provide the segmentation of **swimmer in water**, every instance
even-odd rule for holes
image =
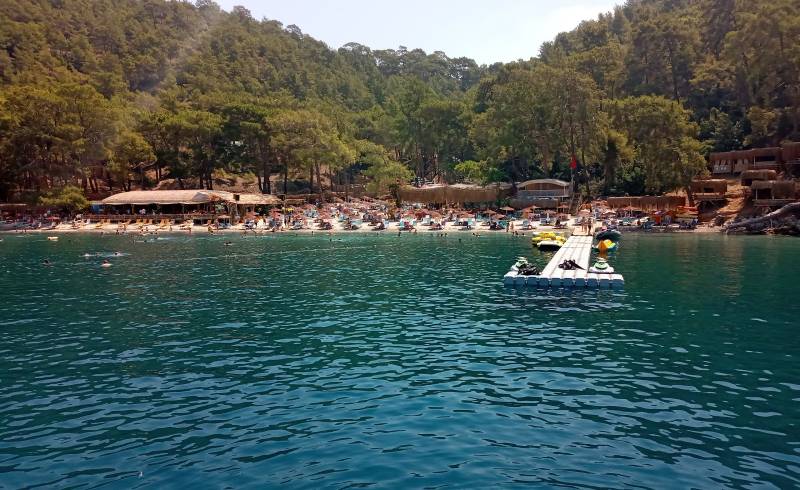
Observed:
[[[122,254],[120,252],[116,251],[112,254],[115,256],[121,256]]]
[[[48,260],[50,259],[45,258],[42,264],[45,266],[49,266],[53,264]]]
[[[223,243],[225,244],[223,245],[227,246],[231,246],[233,243],[231,241],[227,241]]]
[[[108,268],[106,267],[111,267],[112,264],[106,259],[104,259],[101,265],[101,267]]]

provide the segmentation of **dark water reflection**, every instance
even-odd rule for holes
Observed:
[[[797,276],[800,241],[786,239],[703,236],[627,236],[614,265],[626,275],[626,291],[521,291],[503,288],[499,280],[513,257],[532,253],[526,240],[507,237],[360,236],[235,238],[231,248],[219,237],[174,237],[145,244],[119,237],[65,237],[55,245],[39,237],[7,236],[0,246],[0,330],[0,486],[210,487],[287,486],[294,488],[370,486],[479,488],[528,482],[547,487],[621,488],[790,488],[800,484],[800,462]],[[83,252],[126,252],[107,270]],[[50,267],[40,266],[45,255],[56,263]]]

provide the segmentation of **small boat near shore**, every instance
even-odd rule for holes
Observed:
[[[525,276],[534,275],[539,275],[541,272],[539,268],[532,264],[528,262],[527,258],[523,257],[518,257],[516,262],[511,266],[510,271],[519,275]]]
[[[596,262],[589,268],[589,273],[606,274],[614,274],[614,268],[608,264],[608,262],[603,258],[598,258]]]
[[[565,243],[566,239],[562,234],[551,232],[542,232],[534,234],[531,240],[533,245],[534,245],[541,250],[558,250]]]
[[[599,231],[595,236],[598,241],[605,240],[610,240],[614,242],[618,242],[622,238],[622,234],[619,230],[615,229],[607,229]]]
[[[545,240],[539,241],[536,245],[539,250],[556,250],[560,249],[563,245],[564,241],[560,240],[552,239]]]

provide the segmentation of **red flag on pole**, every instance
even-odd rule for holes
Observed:
[[[574,170],[575,169],[577,168],[577,161],[575,156],[573,153],[570,165],[570,168]]]

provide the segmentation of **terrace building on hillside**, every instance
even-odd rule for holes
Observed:
[[[712,153],[710,157],[711,163],[711,169],[713,174],[739,174],[748,170],[776,170],[780,169],[782,158],[782,148],[761,148],[759,149],[745,150],[720,153]]]
[[[699,203],[702,202],[714,202],[723,201],[726,199],[727,187],[727,181],[724,179],[696,179],[691,182],[691,189],[694,201]]]
[[[797,190],[795,182],[790,180],[783,181],[777,180],[770,180],[766,181],[753,181],[750,188],[750,195],[754,206],[770,208],[781,206],[795,201],[797,197]]]

